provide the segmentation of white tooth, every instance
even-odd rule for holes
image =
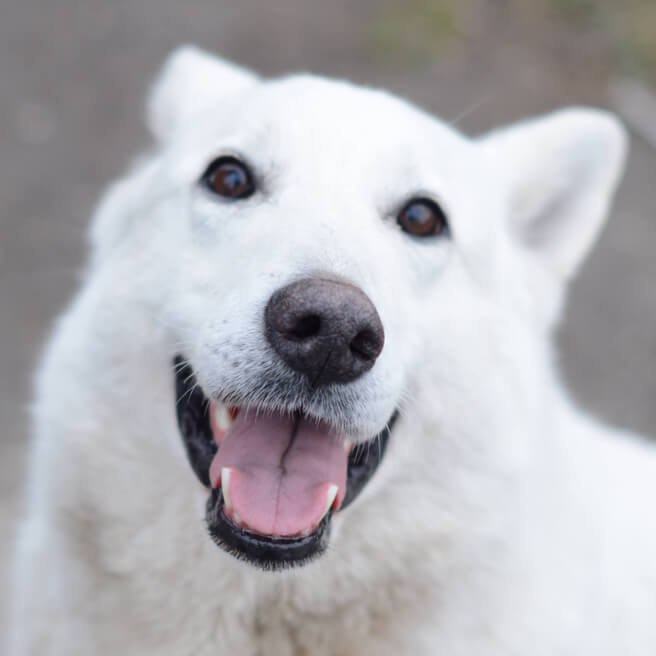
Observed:
[[[349,455],[353,445],[353,441],[346,439],[343,442],[343,447],[346,454]]]
[[[232,419],[228,407],[218,402],[215,406],[215,421],[216,425],[220,430],[225,432],[228,431],[232,424]]]
[[[224,502],[226,509],[230,510],[232,506],[229,494],[229,483],[231,471],[231,467],[223,467],[221,471],[221,483],[222,491]]]
[[[307,528],[302,531],[301,531],[300,535],[303,537],[306,537],[310,535],[311,531],[311,529],[309,528]]]
[[[242,522],[240,517],[236,511],[233,511],[232,514],[233,519],[235,523],[239,526],[241,526]]]
[[[326,498],[326,502],[324,510],[321,516],[318,521],[320,522],[323,518],[328,512],[332,506],[336,497],[338,490],[338,486],[335,484],[331,484],[327,491]]]

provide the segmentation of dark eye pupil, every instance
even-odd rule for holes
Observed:
[[[413,203],[407,208],[406,213],[407,221],[411,223],[425,224],[431,221],[431,212],[427,207],[419,203]]]
[[[246,179],[243,171],[235,167],[228,165],[218,171],[218,176],[222,176],[221,183],[225,188],[234,190],[245,184]]]
[[[429,199],[416,199],[408,203],[400,213],[398,217],[398,223],[404,231],[416,236],[424,237],[433,236],[441,234],[447,230],[447,223],[445,215],[439,206],[433,201]]]
[[[202,181],[209,190],[223,197],[234,199],[240,199],[245,198],[253,194],[255,190],[251,175],[246,166],[232,156],[223,156],[211,163],[202,178]]]

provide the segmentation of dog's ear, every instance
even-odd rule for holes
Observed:
[[[147,122],[152,132],[158,139],[163,140],[170,136],[177,128],[204,106],[223,97],[237,92],[256,83],[258,79],[256,74],[191,45],[186,45],[178,48],[169,55],[151,90],[147,106]]]
[[[538,255],[546,267],[562,280],[568,280],[575,274],[602,226],[623,168],[627,145],[626,131],[617,118],[601,110],[571,108],[495,131],[481,139],[485,154],[502,177],[507,193],[512,231],[520,241]]]

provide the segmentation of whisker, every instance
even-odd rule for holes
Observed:
[[[482,106],[490,100],[490,96],[488,95],[472,103],[463,110],[452,119],[448,120],[446,123],[452,127],[457,127],[461,121],[468,117],[476,111]]]

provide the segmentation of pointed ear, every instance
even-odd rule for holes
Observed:
[[[204,106],[223,97],[237,92],[256,83],[258,79],[256,74],[193,46],[186,45],[178,48],[169,55],[151,90],[147,106],[147,123],[156,138],[163,140],[175,132],[178,127]]]
[[[572,108],[496,131],[482,138],[481,144],[494,169],[500,172],[507,195],[511,230],[520,241],[542,259],[544,265],[562,280],[569,280],[576,272],[594,241],[604,221],[623,168],[627,146],[627,134],[619,120],[611,114],[600,110]]]

